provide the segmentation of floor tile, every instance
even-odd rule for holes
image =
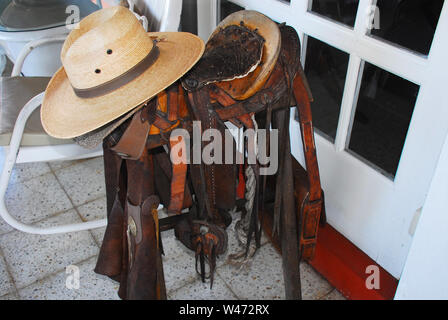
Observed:
[[[301,262],[301,278],[302,292],[302,296],[304,300],[317,300],[325,296],[334,289],[332,286],[306,262]]]
[[[62,271],[56,274],[36,282],[23,289],[19,290],[20,298],[26,300],[119,300],[118,293],[119,284],[107,277],[96,274],[93,270],[96,263],[97,257],[95,256],[80,264],[76,265],[79,269],[79,288],[68,289],[66,283],[72,283],[68,277],[71,277],[75,274],[72,272],[66,273],[66,271]]]
[[[11,215],[15,216],[20,221],[27,224],[32,223],[53,215],[59,212],[65,211],[73,207],[70,201],[52,173],[49,173],[23,182],[19,182],[9,185],[5,197],[6,205]],[[0,235],[13,229],[0,218]]]
[[[10,183],[12,183],[29,180],[36,177],[43,175],[50,172],[50,168],[48,164],[43,162],[35,162],[31,163],[22,163],[14,165],[13,171],[11,177]]]
[[[164,265],[164,271],[168,294],[187,283],[193,279],[199,279],[200,276],[195,272],[195,256],[193,252],[184,246],[181,242],[176,239],[172,230],[163,233],[163,244],[165,252],[165,256],[163,257]],[[236,222],[237,218],[236,214],[232,214],[233,220],[231,225],[227,228],[228,236],[228,251],[217,259],[217,268],[218,268],[228,263],[228,254],[233,253],[240,252],[241,248],[238,244],[234,231],[234,226]],[[262,241],[266,242],[268,240],[264,237]]]
[[[234,300],[238,298],[231,292],[222,279],[216,276],[214,280],[213,287],[214,288],[210,289],[210,282],[204,283],[198,279],[192,283],[188,284],[176,291],[168,295],[168,299],[173,300]]]
[[[106,218],[107,214],[107,205],[106,196],[96,200],[88,203],[81,206],[77,207],[77,209],[80,214],[85,221],[90,221],[95,220],[102,219]],[[104,234],[106,227],[99,228],[90,230],[98,244],[101,244],[103,240]]]
[[[232,289],[239,298],[244,299],[259,299],[263,300],[284,299],[283,275],[282,270],[282,264],[280,255],[268,244],[259,249],[252,262],[248,268],[239,269],[231,265],[226,265],[218,268],[217,272]]]
[[[251,299],[285,299],[282,263],[281,257],[270,244],[266,244],[257,253],[254,259],[249,267],[241,270],[231,265],[225,265],[217,270],[220,275],[240,298]],[[300,267],[301,271],[302,295],[303,299],[318,299],[329,293],[332,289],[331,285],[306,263],[301,263]]]
[[[162,241],[165,255],[163,257],[164,273],[167,291],[168,294],[177,289],[192,281],[198,277],[195,270],[195,257],[193,252],[187,248],[179,241],[175,238],[173,229],[162,233]]]
[[[0,296],[0,301],[5,300],[3,301],[8,300],[20,300],[19,296],[15,293],[11,293],[3,296]]]
[[[100,198],[101,196],[105,196],[105,184],[104,173],[103,158],[99,157],[78,163],[72,166],[64,168],[55,172],[56,175],[64,188],[76,206],[81,205],[89,201]]]
[[[67,167],[81,163],[86,160],[84,159],[82,159],[80,160],[59,161],[56,161],[48,162],[48,164],[54,172],[55,171],[56,171]]]
[[[347,300],[337,289],[333,289],[329,294],[322,298],[322,300]]]
[[[0,255],[0,296],[6,295],[14,290],[14,286],[13,285],[12,280],[7,271],[6,266],[5,260]]]
[[[12,173],[9,182],[10,184],[31,179],[50,172],[50,168],[48,164],[44,162],[32,162],[30,163],[19,163],[14,165]],[[2,171],[7,153],[5,147],[0,147],[0,167]]]
[[[98,253],[99,250],[92,237],[88,231],[70,233],[53,235],[34,235],[15,231],[0,237],[0,245],[3,251],[4,255],[16,284],[17,288],[22,288],[53,273],[65,269],[66,266],[82,261]],[[38,223],[39,226],[52,226],[62,224],[82,222],[74,209],[54,217],[50,218]]]

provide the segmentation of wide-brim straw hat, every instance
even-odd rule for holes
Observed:
[[[152,98],[179,79],[197,63],[204,50],[204,42],[198,37],[192,34],[183,32],[146,33],[134,15],[126,8],[118,6],[97,11],[81,21],[79,28],[72,31],[66,40],[62,49],[61,56],[63,67],[59,69],[49,82],[41,109],[41,118],[43,126],[47,133],[56,138],[67,139],[80,136],[99,128],[124,115]]]

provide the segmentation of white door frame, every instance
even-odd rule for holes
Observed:
[[[416,231],[395,297],[396,300],[409,299],[415,300],[428,299],[448,299],[448,273],[446,269],[448,261],[448,161],[448,135],[446,140],[432,184]]]
[[[309,0],[291,0],[290,4],[277,0],[230,0],[248,10],[256,10],[269,16],[274,20],[293,26],[298,32],[303,44],[306,34],[350,54],[349,63],[335,144],[316,133],[316,142],[323,187],[326,192],[326,203],[329,223],[398,279],[403,269],[412,239],[412,235],[409,231],[415,214],[423,207],[448,129],[448,108],[444,105],[446,86],[448,39],[442,34],[442,30],[448,30],[448,1],[445,2],[429,56],[424,56],[371,37],[366,34],[369,16],[367,12],[376,0],[360,0],[355,26],[352,28],[309,12]],[[393,181],[349,153],[345,149],[354,112],[354,106],[363,60],[421,86],[397,173]],[[303,163],[298,123],[292,120],[291,135],[294,156]],[[208,30],[209,35],[217,24],[213,24]]]
[[[217,24],[218,5],[218,1],[214,0],[197,0],[197,7],[198,29],[198,36],[205,41],[207,41],[211,33],[215,28]]]

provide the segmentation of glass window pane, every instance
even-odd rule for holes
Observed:
[[[364,70],[349,146],[349,150],[376,166],[388,176],[394,177],[396,173],[419,90],[419,86],[366,62]]]
[[[379,15],[374,22],[372,27],[371,34],[378,37],[426,55],[429,53],[434,35],[440,15],[444,0],[378,0],[377,4]]]
[[[309,0],[312,1],[311,11],[327,17],[347,25],[353,27],[355,22],[359,0]]]
[[[220,3],[220,20],[218,21],[221,21],[229,15],[235,12],[240,11],[246,9],[230,1],[225,0],[221,0]]]
[[[348,54],[314,38],[308,36],[307,52],[306,56],[305,71],[314,99],[312,104],[313,122],[315,128],[322,132],[333,142],[336,136],[340,110],[347,71],[349,58]]]

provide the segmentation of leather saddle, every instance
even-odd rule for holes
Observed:
[[[272,20],[255,11],[239,11],[229,16],[220,23],[211,35],[202,58],[183,80],[184,87],[189,91],[198,90],[208,84],[214,83],[225,91],[233,98],[237,100],[244,100],[254,95],[266,82],[275,67],[281,48],[281,37],[279,28]]]
[[[240,127],[254,128],[253,113],[244,111],[240,114],[230,117],[217,112],[217,108],[226,107],[237,99],[244,101],[257,94],[267,82],[273,72],[278,59],[281,47],[281,37],[279,28],[272,20],[255,11],[241,11],[230,16],[221,22],[208,40],[203,57],[182,80],[183,87],[188,91],[190,113],[192,120],[201,122],[201,134],[208,129],[218,129],[223,138],[227,128],[224,122],[229,121]],[[237,205],[237,187],[245,182],[241,167],[236,166],[234,160],[233,164],[191,164],[190,168],[193,187],[198,200],[198,218],[211,226],[217,226],[222,234],[226,234],[225,230],[231,222],[229,211]],[[198,247],[194,244],[189,244],[190,232],[186,224],[176,226],[176,235],[188,247]],[[197,251],[200,256],[205,255],[213,270],[215,264],[214,257],[210,257],[208,253]],[[213,91],[220,90],[226,94],[214,97]],[[258,248],[261,234],[257,231],[255,237]],[[221,246],[220,255],[226,251],[226,246]],[[207,143],[202,142],[201,151],[206,147]],[[258,210],[254,207],[249,214]],[[226,153],[224,144],[221,151]],[[237,149],[234,142],[233,150]],[[253,170],[258,170],[254,165]],[[255,220],[254,214],[251,220]]]
[[[103,143],[107,199],[108,224],[95,271],[121,282],[119,294],[123,299],[165,299],[166,295],[161,256],[164,250],[159,232],[174,228],[176,237],[196,254],[196,269],[204,281],[208,276],[212,285],[217,256],[227,252],[227,229],[232,219],[228,212],[236,207],[242,210],[246,240],[246,256],[251,243],[259,247],[261,231],[258,224],[264,204],[269,198],[274,202],[272,226],[280,225],[282,236],[280,240],[284,258],[287,298],[300,297],[300,278],[297,271],[300,249],[298,245],[299,233],[298,226],[303,217],[297,217],[292,193],[285,190],[294,188],[289,141],[289,107],[298,105],[301,121],[308,175],[308,200],[317,205],[313,216],[319,220],[321,202],[321,191],[314,145],[309,103],[312,98],[300,64],[300,44],[297,34],[293,28],[277,24],[260,13],[253,11],[241,11],[231,15],[221,22],[207,43],[204,55],[195,67],[178,83],[174,84],[144,105],[105,139]],[[274,180],[275,187],[270,195],[266,187],[267,179],[259,176],[260,164],[249,164],[245,158],[242,165],[231,164],[175,163],[170,162],[170,151],[186,141],[170,135],[175,128],[182,128],[193,133],[193,121],[200,121],[202,134],[208,129],[217,129],[224,138],[226,129],[225,121],[229,121],[241,128],[279,128],[282,144],[281,149],[285,154],[279,162],[279,171]],[[159,203],[167,208],[168,218],[159,219],[156,213]],[[200,154],[208,144],[201,139]],[[210,264],[207,277],[205,263]],[[248,179],[249,172],[255,179]]]
[[[279,171],[270,179],[259,176],[260,164],[245,164],[246,172],[252,171],[255,177],[253,185],[256,193],[245,192],[253,195],[250,201],[246,195],[246,202],[253,202],[251,206],[246,206],[241,219],[246,238],[246,258],[250,250],[251,239],[255,238],[256,248],[260,246],[260,231],[258,227],[259,220],[269,223],[261,223],[276,245],[282,253],[287,298],[296,299],[301,297],[300,286],[300,277],[297,266],[301,258],[310,259],[314,256],[318,222],[322,219],[324,206],[316,155],[310,103],[313,99],[300,62],[300,43],[296,30],[283,24],[279,25],[256,11],[240,11],[229,16],[221,22],[207,43],[205,52],[201,60],[181,81],[187,92],[193,115],[203,123],[209,122],[215,127],[226,120],[246,129],[267,129],[269,136],[270,128],[279,130],[280,136],[279,148],[280,152]],[[298,106],[307,171],[292,159],[289,140],[289,107]],[[222,170],[217,164],[203,168],[205,178],[210,170]],[[216,190],[213,185],[206,184],[206,194],[215,194]],[[293,188],[298,189],[294,198]]]

